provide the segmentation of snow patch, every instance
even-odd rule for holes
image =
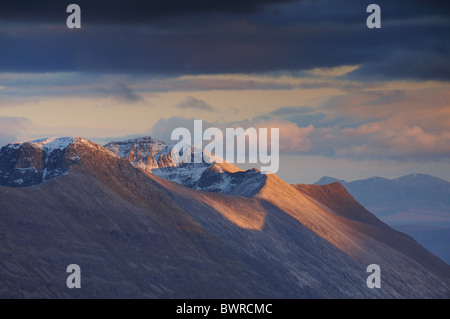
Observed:
[[[182,185],[193,185],[200,179],[202,175],[209,167],[209,165],[201,164],[188,164],[188,165],[177,167],[171,167],[152,169],[152,173],[157,176],[171,181],[176,182]]]
[[[11,144],[8,144],[6,147],[13,149],[17,149],[24,143],[15,143]]]
[[[34,145],[48,152],[49,153],[53,152],[55,150],[63,150],[67,148],[69,146],[76,141],[76,139],[72,137],[61,137],[57,138],[53,137],[54,138],[47,138],[35,140],[31,142]]]
[[[211,191],[223,193],[227,193],[233,190],[240,183],[245,182],[245,178],[241,175],[234,175],[235,172],[244,172],[233,165],[228,163],[212,153],[190,144],[181,145],[177,143],[181,150],[190,149],[191,154],[190,158],[186,158],[184,153],[171,152],[176,144],[166,144],[163,142],[155,140],[147,136],[123,141],[111,142],[103,146],[118,156],[126,159],[133,165],[157,176],[191,188]],[[194,163],[194,159],[197,152],[202,153],[202,163]]]
[[[18,179],[17,179],[13,181],[14,183],[19,185],[23,183],[24,182],[22,178]]]

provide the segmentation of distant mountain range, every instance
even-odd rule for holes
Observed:
[[[393,229],[363,207],[338,183],[327,185],[290,185],[275,175],[265,175],[255,170],[243,171],[228,163],[175,164],[171,157],[170,146],[146,137],[110,143],[104,147],[81,138],[66,137],[6,145],[0,149],[0,215],[0,297],[5,298],[317,298],[450,298],[450,266],[424,248],[409,236]],[[382,289],[371,289],[366,286],[366,266],[374,263],[381,267]],[[66,267],[70,264],[79,264],[83,280],[80,289],[68,289]]]
[[[393,227],[412,236],[428,249],[450,264],[450,182],[437,177],[421,174],[413,174],[394,179],[388,179],[377,177],[349,182],[329,177],[322,177],[315,185],[323,185],[336,182],[341,183],[352,196],[366,208],[378,217]]]

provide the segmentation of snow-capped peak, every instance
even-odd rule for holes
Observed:
[[[0,149],[0,185],[15,187],[22,187],[36,185],[62,175],[66,175],[71,165],[79,162],[83,154],[91,152],[102,152],[107,153],[111,156],[117,156],[101,146],[82,138],[76,137],[53,137],[34,140],[33,141],[9,144]]]
[[[50,138],[47,138],[39,139],[29,142],[40,148],[47,151],[49,153],[50,153],[54,150],[63,150],[69,146],[73,143],[77,141],[77,138],[71,137],[54,137]]]
[[[258,176],[262,174],[252,172],[245,172],[236,166],[224,160],[205,150],[199,150],[196,146],[190,145],[186,145],[191,148],[191,158],[186,160],[184,156],[171,151],[175,144],[168,145],[163,142],[155,140],[150,137],[141,137],[128,140],[108,143],[104,147],[108,149],[115,154],[130,161],[133,165],[157,176],[195,189],[226,193],[231,193],[237,190],[243,191],[238,185],[247,184],[254,184],[252,189],[260,187],[264,180]],[[202,163],[194,163],[195,153],[199,151],[202,152]],[[242,192],[246,195],[254,192]]]

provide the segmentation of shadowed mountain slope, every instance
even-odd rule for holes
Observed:
[[[62,148],[43,150],[44,156],[50,156],[64,168],[61,174],[26,187],[0,186],[0,297],[113,298],[372,298],[449,298],[450,267],[428,252],[409,237],[373,220],[365,220],[370,213],[361,211],[361,216],[355,211],[348,215],[345,208],[338,209],[338,201],[323,197],[322,202],[283,181],[275,175],[265,175],[249,170],[249,177],[235,185],[233,195],[190,188],[157,176],[133,165],[127,160],[98,145],[82,139],[76,138]],[[366,285],[366,266],[371,263],[380,264],[382,271],[382,289],[369,289]],[[74,263],[82,268],[82,289],[66,288],[66,266]],[[5,156],[2,147],[0,159],[17,159],[4,176],[26,165],[12,155]],[[29,170],[36,168],[43,154],[38,152],[29,162]]]

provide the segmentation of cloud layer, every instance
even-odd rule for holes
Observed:
[[[188,96],[182,101],[176,105],[177,108],[187,110],[209,111],[213,111],[213,108],[209,104],[202,100],[195,98],[191,96]]]
[[[330,98],[317,107],[301,106],[280,107],[268,113],[243,121],[223,123],[208,123],[209,126],[219,127],[223,130],[228,127],[280,128],[280,151],[285,154],[319,155],[329,157],[338,157],[356,160],[377,159],[392,159],[400,161],[425,161],[450,158],[450,110],[448,106],[450,95],[447,86],[442,86],[414,90],[404,89],[388,89],[351,92]],[[165,132],[157,135],[169,140],[171,130],[179,126],[191,128],[193,119],[178,117],[159,121],[150,132]]]
[[[382,10],[382,29],[370,30],[364,25],[367,17],[366,8],[371,1],[347,0],[291,1],[259,0],[232,1],[181,0],[159,1],[77,1],[82,9],[82,29],[70,30],[65,27],[65,8],[70,1],[49,1],[30,6],[26,1],[0,2],[0,17],[2,49],[0,53],[0,72],[91,72],[169,75],[234,73],[257,73],[285,71],[316,70],[315,74],[326,74],[320,71],[330,67],[328,74],[341,74],[358,79],[419,79],[450,80],[450,70],[448,34],[450,11],[444,1],[377,1]],[[338,69],[344,65],[361,65],[358,69],[347,74],[348,69]]]
[[[110,96],[115,98],[121,101],[129,103],[132,103],[141,102],[145,100],[138,94],[130,88],[130,87],[123,83],[116,83],[110,88],[99,88],[98,91],[106,96]]]

